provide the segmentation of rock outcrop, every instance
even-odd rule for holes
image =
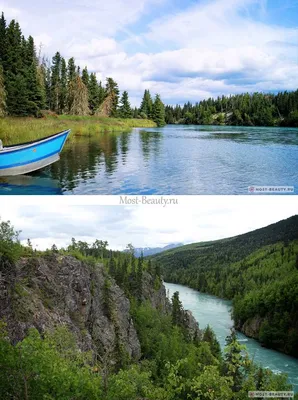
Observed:
[[[136,359],[140,358],[140,345],[130,312],[130,303],[124,293],[106,273],[102,265],[91,267],[71,256],[52,255],[46,257],[22,259],[15,265],[1,265],[0,278],[0,318],[6,322],[9,336],[14,343],[24,338],[28,329],[34,327],[41,332],[63,325],[67,326],[75,336],[79,347],[83,350],[90,350],[95,354],[111,351],[116,341],[120,342],[130,357]],[[107,310],[106,299],[107,294],[113,310],[113,315]],[[109,282],[109,288],[105,290],[107,281]]]

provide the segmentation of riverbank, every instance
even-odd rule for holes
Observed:
[[[203,293],[183,285],[166,282],[164,282],[169,298],[171,298],[174,292],[178,291],[180,299],[184,308],[191,311],[193,315],[199,324],[199,329],[204,329],[208,324],[213,329],[220,344],[223,351],[225,344],[226,337],[230,334],[230,328],[234,325],[231,314],[232,306],[232,301],[223,299],[216,296]],[[298,378],[296,373],[298,366],[298,359],[274,350],[263,347],[258,341],[248,337],[241,332],[237,332],[238,341],[246,346],[249,356],[257,364],[269,369],[278,374],[283,373],[287,374],[289,381],[293,386],[293,391],[298,392]]]
[[[10,117],[4,118],[0,118],[0,138],[4,145],[8,145],[28,141],[35,140],[67,129],[71,129],[71,134],[70,139],[77,136],[89,136],[104,132],[122,132],[129,131],[133,128],[140,128],[157,127],[153,121],[144,119],[127,119],[100,117],[93,116],[83,117],[77,116],[63,115],[61,116],[49,116],[41,118],[16,118]]]

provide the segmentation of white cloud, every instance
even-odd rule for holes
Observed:
[[[119,84],[121,90],[128,90],[134,105],[138,104],[145,88],[149,88],[154,93],[161,93],[163,100],[168,103],[190,100],[195,101],[212,96],[245,92],[283,90],[290,90],[298,88],[298,29],[288,28],[261,22],[271,4],[263,0],[215,0],[197,1],[177,12],[170,0],[111,0],[105,3],[100,1],[82,0],[67,1],[57,0],[42,4],[34,0],[26,5],[26,9],[20,11],[23,7],[21,0],[11,0],[9,8],[17,10],[18,18],[27,35],[31,34],[44,44],[44,49],[50,57],[58,50],[66,57],[75,56],[80,67],[88,66],[89,71],[96,72],[98,78],[104,81],[107,76],[112,76]],[[136,28],[144,33],[137,34],[133,25],[153,10],[158,11],[158,7],[167,3],[167,13]],[[258,12],[260,18],[255,18]]]
[[[59,196],[55,199],[44,197],[42,207],[39,198],[26,197],[21,205],[17,199],[2,207],[1,217],[6,220],[10,219],[17,229],[23,230],[21,238],[25,241],[29,237],[35,245],[42,249],[51,246],[54,242],[59,246],[68,246],[73,236],[78,240],[85,240],[91,243],[97,238],[108,241],[112,249],[124,249],[129,241],[136,247],[154,247],[176,242],[187,243],[218,239],[232,236],[265,226],[298,213],[298,205],[294,196],[205,196],[187,197],[179,198],[179,204],[165,207],[157,206],[119,206],[97,205],[80,206],[70,205]],[[99,196],[95,201],[100,202]]]

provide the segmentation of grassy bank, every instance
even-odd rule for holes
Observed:
[[[0,137],[5,145],[38,139],[70,128],[72,132],[70,139],[79,136],[89,136],[104,132],[120,132],[129,131],[133,128],[138,127],[155,127],[156,125],[153,121],[140,119],[123,119],[99,117],[91,116],[87,117],[73,116],[66,115],[64,116],[49,116],[45,118],[35,119],[37,118],[14,118],[10,117],[4,118],[0,118]]]

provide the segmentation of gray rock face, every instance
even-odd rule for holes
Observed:
[[[74,333],[79,347],[83,350],[92,350],[94,354],[102,355],[107,352],[112,352],[116,342],[120,343],[131,357],[137,360],[140,356],[140,344],[130,314],[130,304],[124,293],[106,273],[102,265],[97,265],[92,268],[84,263],[70,256],[52,255],[47,257],[23,259],[14,266],[1,266],[0,275],[0,318],[6,321],[9,335],[12,341],[16,342],[24,338],[28,329],[34,327],[41,332],[47,329],[52,329],[58,326],[65,325]],[[113,313],[107,311],[104,285],[109,278],[109,297]]]
[[[246,336],[257,339],[259,338],[259,333],[261,326],[264,321],[264,319],[257,315],[257,316],[246,321],[245,322],[243,325],[240,325],[236,326],[236,329],[240,331],[246,335]]]

